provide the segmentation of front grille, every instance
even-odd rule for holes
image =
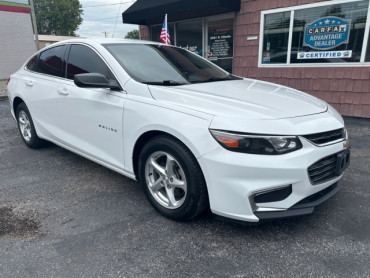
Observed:
[[[317,145],[320,145],[328,143],[341,139],[345,139],[345,132],[343,128],[342,129],[338,129],[326,132],[319,133],[313,134],[305,135],[301,136],[305,138],[308,140]]]
[[[312,184],[319,184],[334,178],[336,176],[337,154],[336,154],[329,156],[322,159],[318,161],[312,165],[308,168],[308,174]]]

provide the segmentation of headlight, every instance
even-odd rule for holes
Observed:
[[[298,137],[294,136],[277,136],[267,135],[245,134],[234,132],[225,131],[217,130],[210,130],[213,137],[225,148],[231,151],[237,152],[254,154],[273,155],[283,154],[291,152],[302,148],[302,145]]]

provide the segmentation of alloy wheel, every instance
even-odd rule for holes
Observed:
[[[29,119],[27,115],[24,111],[20,111],[18,117],[20,130],[23,137],[26,141],[30,141],[32,136],[31,133],[31,124]]]
[[[186,177],[180,163],[172,156],[168,153],[162,151],[158,151],[151,154],[148,158],[145,165],[145,172],[146,182],[150,192],[154,198],[159,204],[168,209],[177,209],[184,203],[187,193],[187,186]]]

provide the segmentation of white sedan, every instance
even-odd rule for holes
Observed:
[[[197,55],[181,48],[145,41],[114,39],[97,40],[77,39],[54,44],[40,51],[28,60],[25,65],[10,77],[8,91],[12,114],[17,121],[21,136],[26,145],[32,148],[38,148],[47,140],[140,182],[148,199],[155,209],[165,216],[177,220],[190,220],[209,207],[217,216],[252,222],[311,213],[315,207],[338,191],[338,183],[350,161],[350,151],[347,134],[342,117],[328,104],[314,97],[299,91],[279,85],[232,75]]]

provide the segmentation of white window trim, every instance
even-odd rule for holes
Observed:
[[[292,41],[293,31],[294,14],[296,10],[318,7],[336,4],[340,4],[354,2],[363,1],[361,0],[332,0],[323,2],[287,7],[261,11],[260,29],[259,48],[258,63],[258,67],[265,68],[280,68],[284,67],[289,68],[322,67],[359,67],[370,66],[370,62],[365,62],[366,51],[369,38],[370,20],[370,0],[369,1],[369,5],[365,27],[364,39],[362,49],[361,55],[360,62],[346,63],[345,62],[339,63],[315,63],[293,64],[290,63],[291,45]],[[263,47],[263,43],[264,21],[265,15],[270,14],[285,12],[290,12],[290,21],[288,43],[287,59],[287,63],[281,64],[262,64]]]

